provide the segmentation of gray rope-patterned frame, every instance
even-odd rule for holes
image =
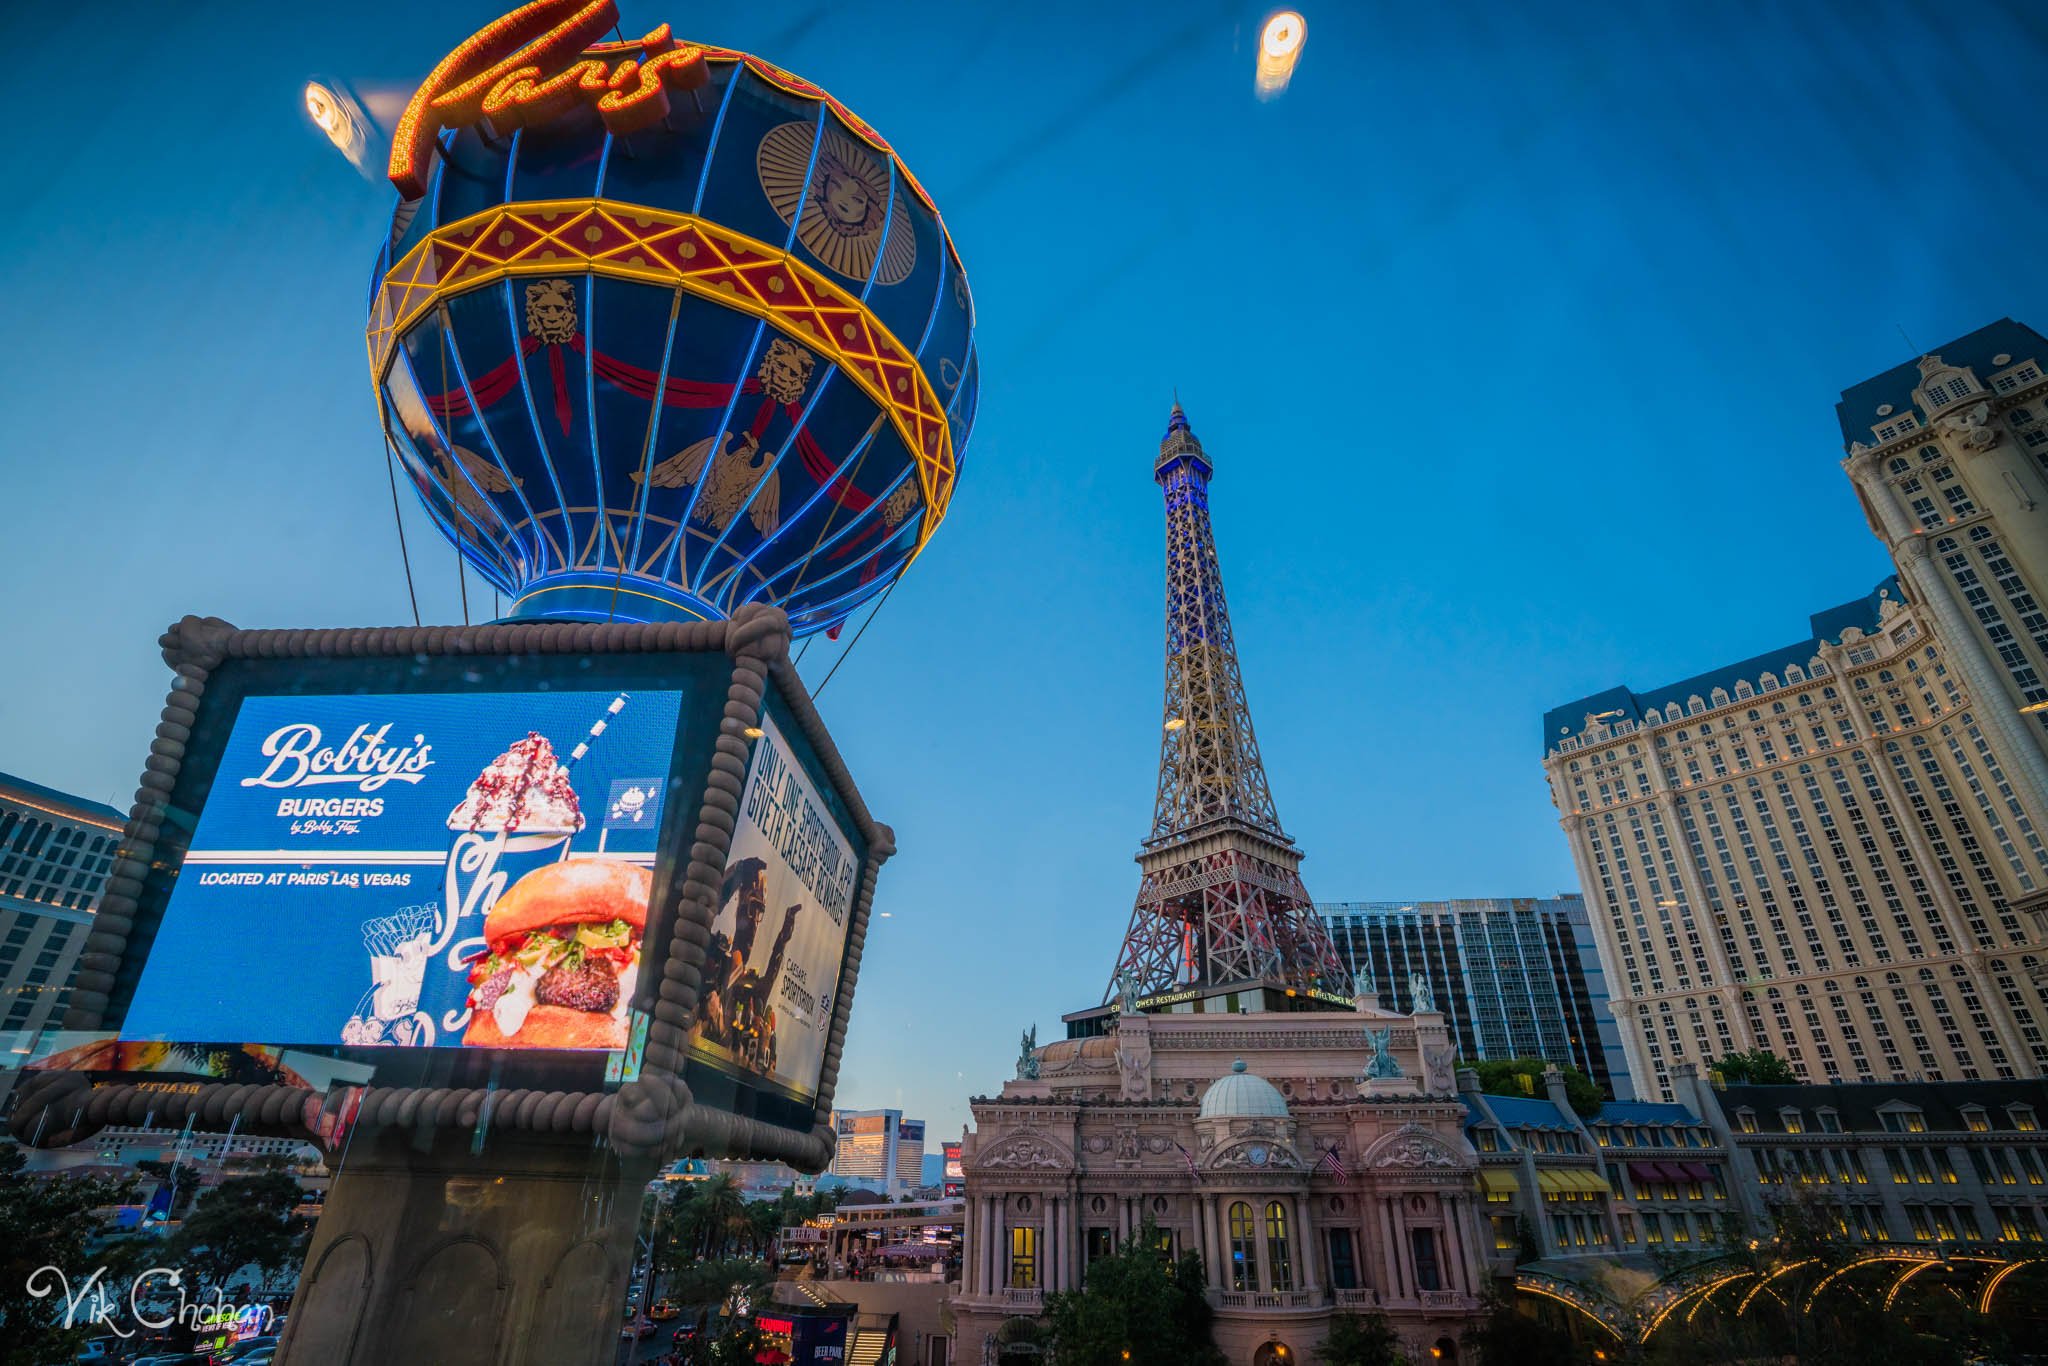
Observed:
[[[216,618],[185,617],[160,638],[164,658],[175,676],[76,977],[64,1029],[102,1030],[118,972],[126,965],[143,883],[153,860],[164,816],[212,671],[231,659],[679,652],[728,654],[733,668],[694,836],[671,877],[674,929],[656,993],[641,1076],[611,1092],[364,1087],[353,1123],[470,1129],[480,1124],[537,1134],[589,1135],[633,1154],[692,1152],[780,1161],[814,1172],[829,1162],[835,1141],[828,1122],[879,868],[895,851],[893,831],[873,820],[790,659],[789,619],[777,608],[751,603],[725,621],[681,623],[560,623],[320,630],[240,630]],[[698,1008],[702,971],[747,769],[747,728],[759,726],[769,679],[774,679],[868,847],[856,894],[810,1132],[801,1133],[696,1103],[682,1075],[688,1033]],[[230,1127],[324,1142],[335,1136],[342,1092],[212,1082],[185,1089],[130,1083],[96,1086],[80,1072],[50,1071],[24,1076],[9,1129],[25,1142],[48,1147],[76,1142],[109,1125],[161,1124],[217,1131]]]

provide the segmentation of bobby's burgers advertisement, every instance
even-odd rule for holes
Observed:
[[[624,1050],[654,883],[656,854],[683,698],[679,692],[552,692],[245,697],[237,714],[120,1032],[129,1039],[237,1039],[306,1046]]]

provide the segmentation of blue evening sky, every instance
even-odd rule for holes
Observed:
[[[901,1105],[946,1138],[1012,1069],[1019,1028],[1098,1001],[1128,916],[1155,785],[1161,678],[1162,516],[1150,469],[1175,385],[1216,465],[1214,517],[1246,679],[1275,796],[1320,899],[1542,895],[1577,885],[1539,767],[1542,711],[1620,681],[1647,688],[1802,637],[1808,612],[1866,593],[1888,569],[1846,483],[1832,406],[1841,389],[2004,314],[2044,325],[2039,79],[2048,55],[2048,10],[2016,0],[1972,8],[1819,0],[1779,6],[1305,3],[1309,40],[1291,91],[1274,104],[1252,98],[1253,41],[1265,9],[1237,0],[1147,4],[724,3],[624,0],[625,24],[758,51],[829,88],[892,138],[947,214],[978,298],[983,400],[950,519],[820,701],[875,813],[899,831],[861,981],[840,1095],[848,1106]],[[402,87],[496,12],[490,1],[343,5],[5,6],[0,281],[7,342],[0,378],[0,649],[0,768],[126,807],[167,684],[155,637],[187,611],[257,627],[410,622],[360,334],[367,269],[393,196],[355,174],[299,112],[309,75]],[[424,617],[460,621],[456,558],[402,494]],[[801,665],[815,686],[838,652],[821,641]]]

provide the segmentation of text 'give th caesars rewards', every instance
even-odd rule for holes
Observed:
[[[721,891],[707,962],[706,992],[692,1043],[698,1055],[803,1102],[814,1096],[832,1013],[860,860],[774,720],[764,717],[762,738],[756,743]]]

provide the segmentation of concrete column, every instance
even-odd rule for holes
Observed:
[[[1059,1201],[1059,1289],[1064,1290],[1077,1290],[1081,1283],[1075,1274],[1080,1259],[1073,1254],[1073,1196],[1060,1196]]]
[[[1446,1243],[1445,1259],[1454,1270],[1449,1278],[1450,1288],[1466,1294],[1476,1293],[1478,1283],[1471,1232],[1463,1214],[1468,1197],[1461,1194],[1448,1194],[1442,1200],[1445,1215],[1444,1232]]]
[[[1320,1272],[1320,1247],[1311,1211],[1312,1193],[1293,1196],[1296,1213],[1296,1234],[1300,1268],[1299,1284],[1312,1295],[1312,1302],[1318,1302],[1322,1283]]]
[[[610,1360],[634,1252],[643,1189],[658,1168],[657,1160],[593,1148],[587,1136],[492,1133],[477,1153],[467,1131],[436,1130],[423,1139],[413,1128],[364,1126],[351,1139],[347,1162],[335,1176],[290,1312],[278,1359],[304,1366],[376,1366],[397,1361],[430,1361],[445,1366],[514,1366],[525,1362]]]
[[[1412,1296],[1412,1281],[1405,1271],[1402,1260],[1405,1254],[1402,1216],[1398,1197],[1387,1197],[1381,1202],[1384,1221],[1383,1240],[1387,1256],[1387,1283],[1381,1290],[1382,1295],[1397,1298],[1407,1298]]]
[[[986,1253],[989,1272],[988,1285],[991,1292],[1008,1285],[1007,1239],[1008,1233],[1003,1197],[990,1197],[990,1238]]]
[[[1227,1250],[1223,1237],[1218,1202],[1214,1195],[1199,1196],[1201,1218],[1209,1251],[1205,1272],[1208,1286],[1220,1289],[1225,1285]]]
[[[963,1298],[977,1294],[976,1288],[981,1239],[984,1235],[984,1224],[981,1214],[979,1198],[965,1202],[963,1213],[963,1256],[961,1293]]]
[[[1270,1290],[1273,1285],[1266,1232],[1265,1199],[1248,1200],[1252,1211],[1253,1238],[1256,1269],[1254,1290]]]
[[[1055,1215],[1056,1197],[1040,1195],[1039,1222],[1041,1230],[1040,1244],[1036,1261],[1038,1285],[1041,1291],[1050,1288],[1054,1269],[1054,1243],[1057,1224]]]

